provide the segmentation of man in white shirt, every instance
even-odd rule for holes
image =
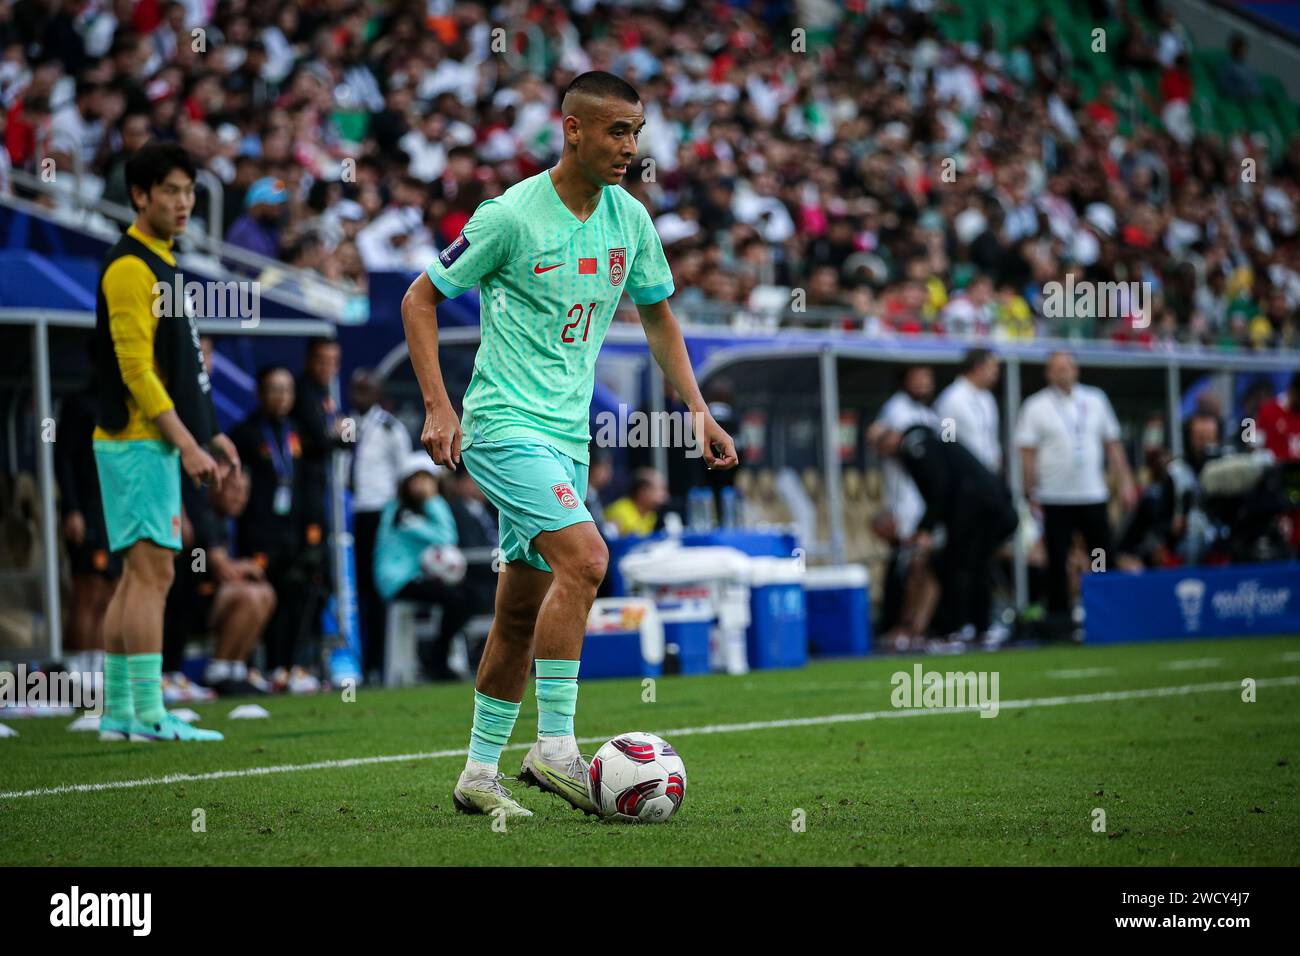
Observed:
[[[963,360],[957,378],[941,393],[935,404],[935,411],[940,420],[939,432],[942,437],[951,437],[963,445],[993,474],[999,475],[1003,466],[998,404],[992,392],[1000,377],[1000,362],[992,351],[980,347],[969,351]]]
[[[968,351],[961,364],[958,376],[940,394],[935,404],[935,410],[940,420],[939,434],[946,439],[954,439],[971,453],[996,479],[1005,488],[1002,478],[1003,449],[1001,440],[999,407],[993,392],[1000,378],[1000,363],[995,353],[986,348],[974,348]],[[981,583],[972,593],[973,617],[982,630],[988,627],[992,612],[993,594],[991,569],[984,567],[976,580]]]
[[[976,275],[962,293],[954,296],[943,309],[940,316],[945,332],[950,336],[986,336],[991,332],[996,321],[997,307],[995,290],[991,279],[985,275]]]
[[[905,367],[901,377],[900,388],[883,405],[873,427],[886,426],[892,431],[903,433],[915,424],[926,424],[938,431],[941,426],[939,417],[930,405],[934,390],[932,369],[924,364]],[[895,522],[897,536],[901,540],[907,540],[914,534],[925,507],[918,490],[906,472],[891,459],[886,459],[883,468],[884,501]]]
[[[392,204],[357,233],[357,248],[367,271],[414,271],[420,269],[438,254],[431,234],[424,222],[423,202],[425,185],[413,177],[401,176],[394,185]]]
[[[375,544],[382,510],[395,496],[400,472],[412,450],[411,437],[405,426],[381,405],[381,386],[372,373],[359,368],[352,376],[350,392],[355,411],[353,416],[355,441],[352,463],[352,492],[354,552],[359,615],[365,636],[365,674],[383,670],[386,609],[376,590],[373,572]]]
[[[1108,397],[1097,388],[1078,384],[1078,367],[1071,353],[1059,350],[1049,357],[1046,369],[1048,387],[1030,396],[1022,406],[1015,430],[1015,443],[1021,452],[1026,496],[1036,512],[1041,514],[1048,560],[1048,610],[1060,629],[1069,628],[1070,595],[1068,560],[1075,532],[1082,533],[1091,560],[1100,549],[1104,568],[1111,558],[1111,531],[1106,507],[1109,496],[1106,480],[1107,463],[1114,472],[1126,510],[1136,503],[1136,486],[1121,444],[1119,425]]]
[[[105,124],[101,116],[103,105],[103,93],[101,85],[86,74],[77,79],[74,99],[53,113],[49,128],[48,153],[67,168],[76,169],[75,163],[80,163],[82,174],[88,176],[105,133]]]
[[[892,636],[899,649],[907,649],[907,642],[923,637],[938,600],[938,589],[929,565],[928,549],[912,547],[926,505],[915,484],[896,459],[885,457],[882,466],[883,490],[885,510],[872,524],[876,533],[893,547],[886,586],[885,619],[894,623]],[[939,418],[929,404],[934,394],[933,371],[928,365],[913,365],[903,368],[899,388],[885,403],[868,433],[868,441],[874,444],[883,431],[905,432],[914,425],[923,424],[938,430],[940,426]]]

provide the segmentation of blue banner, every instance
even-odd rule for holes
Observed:
[[[1185,568],[1145,572],[1140,574],[1110,573],[1085,575],[1082,586],[1087,644],[1173,639],[1266,635],[1300,635],[1300,562],[1268,564]]]

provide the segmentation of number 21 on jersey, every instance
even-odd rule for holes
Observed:
[[[564,343],[574,343],[578,340],[569,335],[584,318],[584,310],[586,321],[584,325],[581,341],[587,342],[591,318],[596,308],[597,303],[593,301],[585,307],[580,303],[574,304],[565,316],[574,320],[563,327],[561,338]]]

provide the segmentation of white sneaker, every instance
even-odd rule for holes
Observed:
[[[289,673],[287,683],[288,692],[295,695],[319,693],[321,689],[320,680],[305,669],[296,665]]]
[[[499,809],[508,817],[525,817],[532,816],[532,812],[513,799],[510,791],[500,784],[503,774],[469,776],[467,770],[461,774],[453,791],[453,800],[457,810],[467,814],[489,814]]]
[[[525,755],[518,779],[523,783],[560,796],[576,808],[595,815],[596,809],[588,790],[588,763],[576,750],[554,758],[543,757],[540,740]]]
[[[168,705],[187,703],[200,703],[214,701],[217,695],[209,689],[200,687],[191,682],[182,672],[174,672],[169,674],[162,674],[161,683],[164,703]]]

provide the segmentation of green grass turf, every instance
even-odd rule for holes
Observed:
[[[761,730],[670,736],[689,768],[683,809],[668,825],[621,826],[585,817],[553,796],[516,786],[535,816],[494,833],[490,819],[455,814],[449,792],[463,758],[446,757],[101,791],[0,799],[0,865],[472,864],[876,864],[1295,865],[1300,862],[1300,685],[1260,686],[1256,703],[1244,703],[1236,689],[1162,697],[1003,710],[994,720],[960,713]],[[585,681],[581,686],[577,730],[582,736],[890,710],[890,675],[919,661],[930,670],[997,670],[1002,701],[1300,675],[1300,637],[813,663],[805,670],[658,680],[655,703],[644,703],[640,681]],[[66,733],[67,719],[9,720],[22,736],[0,741],[0,791],[464,748],[470,716],[470,688],[439,686],[390,691],[361,689],[352,704],[335,695],[267,701],[270,721],[230,721],[228,703],[199,707],[203,723],[228,735],[221,744],[101,744],[90,735]],[[532,740],[536,712],[529,692],[514,741]],[[1093,808],[1105,809],[1107,832],[1092,832]],[[502,769],[513,774],[523,751],[507,750]],[[206,833],[191,831],[194,809],[206,812]],[[806,812],[806,831],[791,829],[796,808]]]

